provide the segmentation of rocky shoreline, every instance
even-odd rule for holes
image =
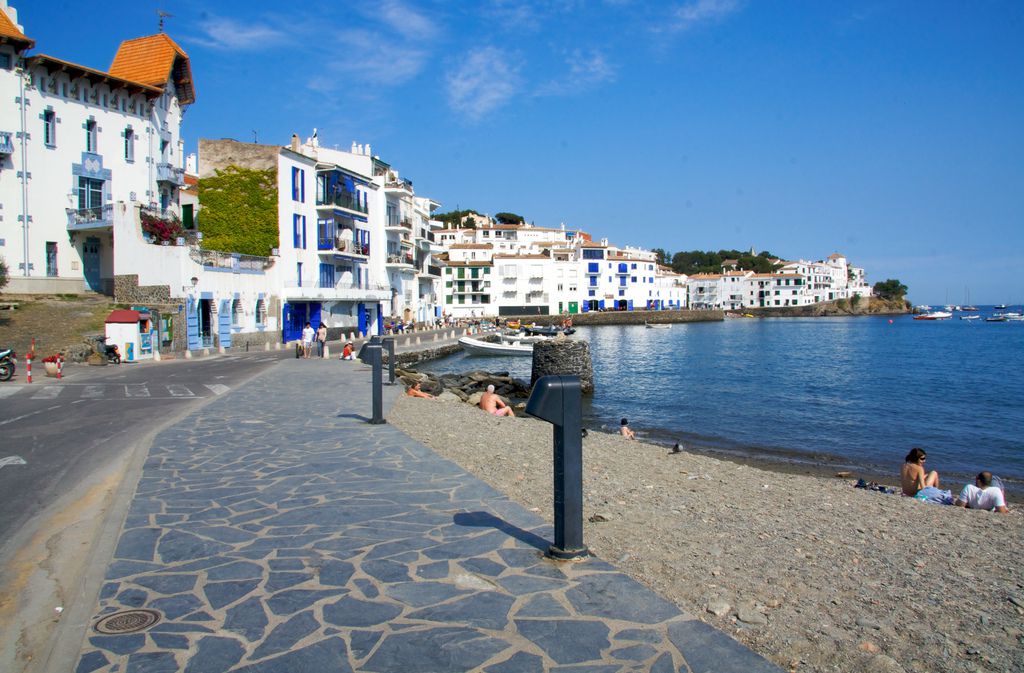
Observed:
[[[673,454],[665,448],[593,431],[584,440],[584,539],[594,553],[622,568],[687,611],[726,631],[787,670],[859,672],[1024,671],[1024,518],[1019,510],[1003,515],[925,504],[912,499],[852,488],[852,480],[772,472],[692,453]],[[468,404],[401,397],[391,410],[388,421],[551,521],[551,425],[528,418],[495,418]]]

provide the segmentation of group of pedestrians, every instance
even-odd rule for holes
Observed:
[[[309,359],[313,352],[314,343],[316,346],[317,356],[320,358],[326,358],[326,344],[328,332],[326,324],[321,323],[317,329],[313,329],[310,322],[307,322],[302,332],[301,345],[301,356],[305,359]],[[345,360],[350,360],[354,359],[354,350],[352,341],[348,341],[344,344],[340,359]]]

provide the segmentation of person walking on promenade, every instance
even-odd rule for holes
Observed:
[[[327,328],[325,324],[321,322],[316,332],[316,340],[320,358],[324,358],[325,349],[325,345],[327,338]]]
[[[926,458],[926,453],[923,449],[915,447],[905,456],[905,462],[901,470],[901,482],[903,495],[914,496],[923,489],[929,487],[938,488],[940,479],[937,471],[925,472],[924,465]]]
[[[974,484],[966,484],[954,503],[961,507],[972,509],[979,509],[1004,513],[1008,513],[1002,488],[993,484],[993,474],[988,471],[982,471],[976,476]]]
[[[511,407],[507,406],[495,392],[495,388],[493,384],[489,384],[482,396],[479,403],[480,408],[495,416],[509,416],[514,417],[515,415]]]
[[[315,333],[309,322],[307,322],[302,332],[302,337],[303,359],[309,359]]]

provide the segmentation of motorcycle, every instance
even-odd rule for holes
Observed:
[[[106,344],[107,338],[103,337],[97,337],[96,339],[98,347],[97,352],[106,357],[108,363],[115,364],[121,364],[121,358],[117,344]]]
[[[16,353],[11,349],[0,350],[0,381],[6,381],[11,379],[15,373],[16,365]]]

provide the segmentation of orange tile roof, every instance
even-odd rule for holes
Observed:
[[[194,103],[195,93],[188,55],[169,37],[164,32],[154,35],[123,41],[119,47],[110,68],[110,74],[117,77],[159,87],[163,87],[173,76],[182,104]]]
[[[119,78],[107,73],[43,54],[36,54],[27,59],[28,64],[32,67],[39,65],[52,71],[57,70],[67,72],[72,78],[83,77],[102,82],[103,81],[112,82],[118,86],[126,89],[132,93],[141,93],[154,97],[160,95],[162,89],[122,78]]]
[[[0,43],[10,42],[24,49],[32,48],[35,44],[34,40],[27,37],[10,18],[6,12],[0,9]]]

